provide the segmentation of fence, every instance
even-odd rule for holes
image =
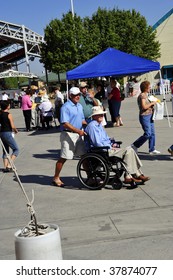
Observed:
[[[162,87],[160,85],[160,80],[158,79],[159,80],[154,80],[152,84],[151,82],[151,88],[150,93],[156,95],[162,95],[163,93]],[[162,82],[163,81],[164,90],[165,94],[169,94],[171,93],[170,82],[169,80],[164,80],[163,78]]]

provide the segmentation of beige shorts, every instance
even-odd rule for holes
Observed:
[[[60,157],[66,159],[73,159],[74,156],[80,156],[86,153],[86,149],[85,144],[83,140],[79,135],[80,134],[74,133],[63,131],[60,136],[61,148],[61,152]]]

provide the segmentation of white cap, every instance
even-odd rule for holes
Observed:
[[[80,93],[80,89],[77,87],[72,87],[69,91],[70,94],[74,95],[78,95]]]

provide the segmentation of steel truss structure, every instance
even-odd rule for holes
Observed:
[[[44,41],[44,37],[35,32],[29,29],[23,25],[18,25],[2,21],[0,21],[0,72],[15,67],[15,70],[18,69],[18,65],[22,63],[26,62],[27,70],[27,72],[30,72],[30,69],[29,60],[34,60],[34,57],[40,57],[40,44],[45,42]]]

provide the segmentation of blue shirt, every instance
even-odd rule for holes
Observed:
[[[111,141],[105,130],[102,125],[103,124],[99,124],[96,120],[92,120],[87,126],[85,130],[88,135],[89,135],[90,139],[91,147],[96,147],[109,146],[111,149]]]
[[[69,123],[76,128],[81,130],[82,128],[82,123],[85,119],[84,116],[83,109],[82,105],[78,103],[76,104],[75,104],[69,99],[61,108],[61,124],[68,122]]]

